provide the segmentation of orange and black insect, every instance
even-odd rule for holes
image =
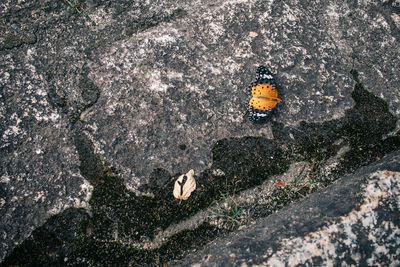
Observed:
[[[276,105],[282,101],[278,96],[278,92],[276,86],[275,80],[271,72],[264,66],[257,67],[257,74],[256,81],[252,82],[249,88],[249,101],[248,103],[249,119],[254,122],[260,122],[266,119],[268,115],[276,106]]]

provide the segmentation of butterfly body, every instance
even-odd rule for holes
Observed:
[[[260,66],[257,70],[257,76],[255,81],[249,86],[249,101],[248,103],[249,119],[254,122],[259,122],[266,118],[271,111],[276,107],[276,105],[282,101],[278,96],[278,93],[273,75],[266,67]]]

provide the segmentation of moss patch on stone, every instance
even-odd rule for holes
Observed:
[[[193,230],[182,231],[172,236],[159,248],[151,250],[151,242],[155,235],[169,226],[179,222],[210,206],[212,202],[260,184],[274,176],[284,173],[293,161],[309,161],[313,165],[312,182],[327,185],[340,176],[379,159],[384,155],[400,148],[400,133],[381,139],[387,134],[395,129],[397,119],[389,111],[386,103],[363,88],[355,71],[352,71],[356,84],[352,96],[356,104],[353,108],[347,111],[344,118],[321,123],[310,123],[302,122],[298,127],[285,127],[277,122],[273,122],[274,141],[259,137],[232,138],[220,140],[212,147],[213,166],[196,177],[197,189],[187,201],[178,202],[172,195],[173,183],[177,176],[171,176],[164,170],[156,169],[151,176],[152,184],[145,188],[154,196],[137,196],[126,188],[120,177],[111,175],[104,167],[98,156],[94,154],[91,142],[83,135],[78,133],[75,140],[81,163],[81,173],[95,187],[89,203],[91,207],[91,216],[81,209],[70,209],[49,219],[46,224],[36,230],[5,259],[4,265],[23,265],[32,263],[55,264],[80,264],[101,265],[118,264],[122,265],[161,264],[180,257],[184,251],[204,244],[225,232],[205,222]],[[312,184],[302,185],[291,184],[277,187],[270,196],[269,205],[254,205],[253,210],[256,217],[264,216],[316,190]],[[319,168],[328,159],[335,155],[344,144],[350,148],[339,161],[337,166],[329,177],[320,175]]]

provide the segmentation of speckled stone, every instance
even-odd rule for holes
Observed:
[[[259,221],[253,226],[224,238],[213,242],[204,249],[188,256],[180,265],[185,266],[300,266],[308,265],[329,266],[343,265],[372,266],[378,263],[388,266],[396,266],[400,264],[400,246],[399,242],[400,230],[400,151],[386,157],[374,165],[362,169],[357,173],[343,178],[336,184],[304,200]]]
[[[164,169],[164,177],[194,169],[196,175],[211,164],[211,145],[221,138],[239,136],[265,136],[273,139],[271,124],[255,125],[247,120],[246,90],[259,65],[265,65],[275,74],[282,103],[277,108],[271,119],[287,125],[296,125],[302,121],[321,122],[342,117],[353,104],[350,94],[354,84],[349,73],[352,68],[359,70],[361,81],[367,89],[387,101],[392,112],[400,117],[399,64],[399,33],[400,25],[398,1],[352,1],[344,3],[316,2],[311,5],[297,1],[231,1],[185,0],[139,1],[125,0],[108,2],[95,0],[85,1],[88,12],[80,14],[68,9],[62,1],[45,0],[41,1],[3,1],[0,5],[0,140],[0,212],[0,259],[49,216],[71,206],[86,207],[91,188],[79,171],[80,164],[73,139],[76,132],[82,129],[95,146],[95,151],[105,163],[123,177],[127,186],[134,191],[157,169]],[[82,128],[76,129],[78,119]]]
[[[350,69],[360,67],[362,77],[368,77],[367,88],[387,100],[393,113],[399,114],[400,99],[399,89],[399,79],[393,71],[399,59],[398,41],[394,33],[398,31],[391,16],[396,7],[366,1],[356,5],[320,2],[310,5],[300,3],[225,1],[218,5],[208,5],[181,6],[188,13],[182,18],[115,43],[94,53],[96,60],[89,64],[90,77],[102,92],[97,104],[80,116],[86,124],[86,133],[91,137],[96,149],[108,166],[116,167],[131,189],[137,189],[155,168],[164,168],[172,174],[183,173],[193,168],[197,174],[211,164],[210,146],[217,140],[228,137],[251,135],[263,135],[273,139],[269,124],[255,126],[246,119],[246,88],[254,78],[256,68],[260,65],[266,65],[276,76],[280,97],[284,98],[271,119],[293,126],[301,121],[317,122],[340,118],[353,104],[349,94],[354,84],[350,77]],[[386,64],[369,64],[366,70],[365,60],[372,56],[380,58]],[[396,76],[383,82],[379,75],[383,72]],[[390,53],[385,53],[377,47],[386,47]],[[384,70],[393,65],[393,70]],[[360,23],[365,20],[371,23]]]
[[[4,257],[6,252],[29,235],[34,228],[43,224],[46,219],[69,207],[86,207],[90,195],[91,187],[87,181],[83,179],[79,171],[79,162],[71,136],[71,132],[68,122],[62,118],[56,109],[51,106],[47,100],[46,82],[36,69],[31,54],[35,52],[28,48],[25,55],[0,54],[0,61],[2,65],[0,69],[0,117],[2,122],[0,126],[0,227],[0,260]]]
[[[97,104],[82,115],[81,119],[86,122],[86,133],[91,137],[96,149],[106,163],[117,168],[130,188],[136,189],[155,168],[164,168],[173,174],[182,173],[193,168],[197,174],[211,164],[210,146],[217,140],[228,137],[251,135],[272,137],[269,124],[257,126],[247,120],[246,112],[247,86],[254,80],[256,68],[260,65],[265,65],[275,74],[282,103],[271,119],[291,126],[301,121],[318,122],[342,117],[347,109],[353,105],[350,93],[354,84],[350,77],[352,61],[349,45],[339,38],[335,40],[331,35],[339,36],[338,29],[331,24],[339,18],[332,12],[334,7],[324,3],[309,5],[268,2],[224,1],[220,5],[183,7],[188,13],[181,19],[127,38],[97,52],[96,61],[89,64],[90,72],[89,76],[102,92]],[[185,151],[179,148],[185,144]]]

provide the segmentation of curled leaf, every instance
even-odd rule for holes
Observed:
[[[194,172],[195,171],[191,170],[189,172],[178,177],[179,178],[175,181],[173,193],[174,197],[180,200],[187,200],[191,194],[196,188],[196,182],[193,176],[194,176]]]

